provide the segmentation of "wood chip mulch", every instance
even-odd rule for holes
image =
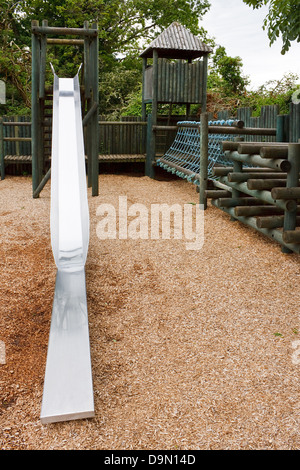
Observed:
[[[295,342],[300,340],[300,255],[282,254],[279,245],[238,222],[232,222],[228,215],[210,205],[205,213],[205,243],[200,251],[187,251],[184,240],[138,240],[99,240],[96,229],[100,219],[96,208],[103,203],[111,203],[118,209],[118,196],[127,196],[129,206],[135,203],[144,204],[149,208],[152,203],[182,204],[198,202],[198,196],[193,185],[181,180],[165,181],[127,175],[99,175],[100,196],[92,197],[88,188],[90,216],[90,242],[86,270],[87,292],[95,406],[95,418],[44,425],[39,422],[56,271],[50,242],[50,183],[44,188],[39,199],[32,199],[30,177],[8,177],[0,183],[0,342],[5,345],[5,361],[0,366],[0,448],[4,450],[57,449],[145,449],[149,450],[204,449],[300,449],[300,363]]]

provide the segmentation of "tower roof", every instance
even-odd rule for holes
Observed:
[[[156,49],[160,57],[180,59],[194,59],[212,52],[212,49],[177,22],[174,22],[154,40],[150,44],[140,55],[140,57],[153,57],[153,50]]]

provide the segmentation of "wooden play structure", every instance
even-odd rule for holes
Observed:
[[[218,191],[213,194],[206,190],[206,197],[212,197],[212,204],[231,215],[232,218],[238,220],[281,244],[283,253],[300,253],[300,211],[299,207],[300,191],[299,181],[300,161],[300,143],[296,143],[228,142],[222,142],[226,157],[232,166],[214,168],[214,174],[227,190]]]
[[[161,129],[157,126],[159,104],[168,103],[170,107],[170,115],[173,104],[184,104],[186,108],[186,115],[190,115],[190,104],[198,104],[204,112],[206,108],[206,94],[208,54],[213,50],[175,21],[145,49],[140,56],[143,60],[142,114],[142,119],[146,121],[147,103],[152,107],[148,115],[146,175],[152,177],[154,176],[153,162],[155,161],[157,132]],[[152,59],[152,65],[148,65],[148,59]]]
[[[47,46],[56,44],[65,45],[82,45],[83,53],[81,93],[83,124],[85,128],[85,146],[88,164],[88,187],[92,186],[92,196],[98,196],[98,156],[99,152],[98,123],[98,34],[97,25],[92,23],[91,28],[86,21],[83,28],[68,28],[50,27],[45,19],[40,26],[38,21],[32,21],[32,105],[31,126],[32,178],[33,197],[37,197],[50,177],[51,168],[46,172],[46,161],[50,159],[51,137],[51,115],[46,111],[52,108],[53,93],[52,89],[47,90],[45,86],[45,79]]]
[[[86,21],[83,28],[50,28],[45,20],[41,26],[34,20],[32,26],[32,122],[0,119],[0,150],[1,180],[5,175],[5,162],[32,164],[33,197],[37,197],[50,176],[51,114],[46,113],[51,107],[52,91],[45,88],[46,47],[52,44],[83,45],[83,62],[81,82],[81,97],[88,175],[88,186],[92,186],[92,196],[98,195],[99,162],[145,162],[145,174],[154,179],[158,167],[195,184],[199,195],[199,201],[205,209],[210,198],[213,205],[229,213],[232,220],[240,220],[280,243],[284,252],[300,252],[299,223],[299,171],[297,167],[300,133],[300,104],[290,103],[290,114],[280,115],[277,106],[263,106],[259,117],[252,117],[250,108],[238,109],[235,118],[226,112],[219,112],[217,120],[206,112],[207,63],[211,49],[179,24],[174,22],[154,40],[140,55],[143,62],[142,91],[142,115],[138,118],[127,118],[118,122],[99,120],[98,101],[98,39],[97,25],[90,26]],[[186,115],[180,117],[172,115],[172,107],[177,104],[186,106]],[[201,112],[201,119],[190,116],[191,104],[197,104]],[[169,106],[169,115],[160,116],[159,106],[163,104]],[[26,151],[14,151],[17,145]]]

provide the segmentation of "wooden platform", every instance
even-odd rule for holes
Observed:
[[[121,162],[144,162],[146,158],[146,154],[108,154],[106,155],[99,155],[99,162],[112,162],[116,163]],[[4,158],[5,163],[10,164],[17,163],[15,164],[26,163],[31,163],[32,159],[31,155],[6,155]]]

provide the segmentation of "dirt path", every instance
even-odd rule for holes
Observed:
[[[118,175],[101,175],[100,180],[100,197],[92,198],[89,190],[90,224],[90,244],[86,270],[92,363],[96,415],[94,419],[42,425],[39,420],[56,270],[52,255],[49,224],[50,186],[46,187],[37,201],[31,198],[31,179],[24,177],[9,177],[0,183],[0,280],[0,339],[5,345],[7,363],[0,365],[0,448],[6,449],[300,449],[299,363],[294,341],[300,340],[300,256],[282,254],[279,246],[237,222],[231,222],[228,216],[210,205],[205,214],[205,242],[201,251],[187,251],[184,240],[119,240],[99,240],[96,229],[100,219],[96,212],[101,203],[111,203],[117,208],[119,196],[127,196],[128,205],[139,202],[149,207],[154,203],[182,204],[199,201],[194,186],[183,181],[154,181],[147,178]]]

